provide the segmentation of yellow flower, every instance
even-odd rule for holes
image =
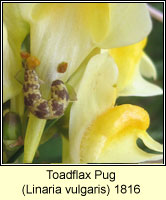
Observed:
[[[135,163],[147,160],[160,158],[162,157],[154,154],[149,154],[138,148],[136,142],[138,138],[141,138],[146,145],[150,148],[157,151],[162,151],[162,145],[154,141],[146,132],[149,125],[149,117],[146,111],[136,106],[128,105],[114,106],[117,96],[149,96],[162,94],[161,88],[143,79],[141,73],[147,77],[151,77],[156,78],[156,71],[152,62],[143,51],[143,49],[146,43],[146,38],[143,41],[126,47],[114,48],[108,51],[104,50],[103,53],[97,55],[91,58],[86,68],[82,78],[78,85],[77,77],[77,73],[69,82],[72,84],[77,84],[77,95],[78,101],[74,103],[71,109],[69,133],[70,139],[70,154],[71,162],[76,163],[80,163],[95,162],[99,163],[103,162],[126,163],[130,162]],[[78,70],[78,76],[80,76],[80,72]],[[64,157],[68,159],[67,156]]]

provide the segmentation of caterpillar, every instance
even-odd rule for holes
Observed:
[[[48,100],[44,99],[41,94],[40,89],[39,79],[35,69],[40,63],[38,59],[36,57],[32,56],[27,53],[22,53],[22,55],[21,55],[24,60],[23,64],[25,69],[24,80],[23,88],[24,98],[24,102],[26,106],[28,106],[29,109],[32,114],[41,119],[52,119],[61,117],[64,113],[69,101],[69,97],[68,92],[65,85],[64,85],[63,81],[59,80],[54,80],[51,85],[51,98]]]

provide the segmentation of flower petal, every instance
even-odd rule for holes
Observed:
[[[91,58],[97,54],[101,53],[100,52],[100,49],[99,48],[95,48],[85,59],[78,68],[72,75],[67,83],[70,85],[77,91],[79,87],[80,82],[83,76],[86,69],[88,63]]]
[[[148,78],[152,78],[155,79],[157,78],[157,74],[155,66],[151,59],[148,57],[149,56],[145,54],[147,53],[143,53],[143,55],[140,61],[139,67],[140,65],[140,71],[142,75]]]
[[[110,18],[109,14],[110,14],[109,4],[107,3],[83,3],[85,4],[80,4],[82,13],[83,13],[83,19],[82,21],[85,26],[85,27],[90,33],[92,39],[94,43],[98,43],[102,41],[108,35],[110,26]]]
[[[76,163],[80,162],[79,154],[80,152],[80,147],[81,139],[85,131],[94,119],[103,112],[114,105],[116,96],[116,90],[115,86],[117,79],[118,74],[117,67],[112,58],[107,54],[100,54],[93,57],[89,62],[78,89],[77,96],[78,101],[73,104],[71,109],[69,127],[69,133],[70,143],[72,162]]]
[[[4,42],[3,49],[3,103],[15,96],[21,91],[21,86],[14,77],[14,76],[18,71],[21,67],[21,62],[18,62],[22,60],[20,60],[16,57],[9,44],[7,37],[7,30],[5,25],[3,23],[3,44]]]
[[[18,5],[13,3],[4,3],[3,6],[3,17],[4,21],[3,32],[3,76],[3,89],[4,93],[3,98],[3,102],[4,102],[17,95],[21,90],[21,85],[16,81],[15,76],[18,71],[22,68],[20,53],[21,45],[25,37],[28,33],[29,32],[29,28],[28,24],[24,21],[20,13],[20,10]]]
[[[158,86],[147,81],[142,77],[138,66],[137,69],[135,73],[135,75],[133,79],[133,82],[129,85],[123,90],[122,90],[117,94],[120,96],[152,96],[159,95],[163,94],[163,93],[162,89]]]
[[[21,45],[25,37],[29,32],[29,27],[28,23],[24,20],[21,14],[21,10],[19,6],[19,4],[15,3],[4,3],[3,6],[3,19],[6,26],[6,27],[8,34],[8,40],[13,51],[16,52],[17,52],[18,55],[20,55],[20,51]]]
[[[136,142],[137,136],[141,134],[144,135],[145,140],[147,136],[147,133],[142,131],[132,131],[130,132],[125,132],[119,139],[119,141],[112,141],[110,144],[101,154],[96,161],[98,163],[136,163],[153,160],[157,160],[162,158],[163,157],[162,155],[147,153],[137,147]],[[151,146],[155,146],[157,142],[156,142],[153,140],[151,144]],[[125,134],[129,134],[130,135],[125,135]],[[161,147],[162,149],[162,144]]]
[[[97,117],[89,127],[84,134],[81,144],[81,151],[80,153],[81,163],[86,163],[90,162],[97,163],[135,163],[149,159],[156,159],[160,157],[154,154],[150,154],[145,152],[138,147],[136,143],[137,139],[140,138],[144,141],[147,146],[154,150],[162,150],[162,146],[151,138],[146,132],[149,125],[149,117],[146,111],[138,106],[130,105],[121,105],[108,110],[104,113]]]
[[[143,48],[145,47],[146,43],[146,39],[145,39],[140,42],[132,45],[130,45],[125,47],[117,48],[110,49],[110,55],[112,56],[116,63],[118,67],[119,73],[118,81],[117,85],[118,91],[119,92],[125,88],[127,86],[134,80],[134,76],[136,69],[137,65],[139,62],[143,54]]]
[[[110,28],[106,38],[100,43],[97,43],[98,47],[105,48],[113,48],[123,46],[127,46],[140,41],[144,39],[150,32],[152,28],[152,24],[148,10],[146,4],[142,3],[114,3],[110,3],[109,5],[110,9],[109,7]]]

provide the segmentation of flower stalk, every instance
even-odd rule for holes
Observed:
[[[158,21],[162,23],[163,23],[163,13],[159,10],[153,7],[148,4],[148,8],[151,16]]]

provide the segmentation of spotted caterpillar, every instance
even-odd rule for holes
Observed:
[[[22,54],[22,58],[24,58],[24,63],[25,71],[23,88],[24,96],[24,101],[25,105],[29,108],[30,112],[34,114],[37,117],[41,119],[51,119],[58,118],[63,115],[64,112],[68,104],[69,98],[68,92],[62,80],[56,80],[52,82],[51,89],[51,98],[48,100],[43,99],[40,92],[40,88],[39,79],[37,74],[35,70],[33,69],[40,64],[39,60],[33,56],[31,56],[28,54]]]

